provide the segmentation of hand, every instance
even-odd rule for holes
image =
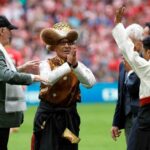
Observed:
[[[67,56],[67,61],[70,65],[71,63],[71,66],[76,66],[77,64],[76,51],[76,46],[73,45],[71,48],[70,54],[68,55]]]
[[[125,6],[124,4],[123,6],[122,6],[116,11],[115,20],[114,21],[116,24],[121,22],[122,20],[123,15],[126,7]]]
[[[113,126],[111,130],[111,135],[113,140],[116,141],[117,139],[117,137],[119,137],[121,133],[121,132],[118,127]]]
[[[21,72],[30,73],[35,74],[39,74],[39,67],[40,61],[36,60],[31,60],[33,61],[29,61],[24,64],[23,65],[18,67],[18,70]]]
[[[131,69],[132,71],[132,69],[128,62],[124,59],[123,58],[123,62],[125,67],[126,72],[129,72]]]
[[[47,79],[43,79],[40,75],[34,75],[34,77],[33,81],[36,82],[48,83],[48,80]]]

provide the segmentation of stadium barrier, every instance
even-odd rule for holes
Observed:
[[[84,103],[91,103],[108,102],[115,102],[117,99],[117,82],[110,83],[106,82],[99,82],[101,83],[96,83],[92,88],[88,89],[87,89],[81,85],[80,85],[82,101]],[[25,92],[27,104],[30,105],[37,105],[39,102],[38,94],[39,94],[40,85],[39,83],[35,83],[27,87]]]

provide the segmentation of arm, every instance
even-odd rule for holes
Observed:
[[[8,68],[6,62],[5,63],[5,58],[2,52],[0,50],[0,81],[1,81],[11,84],[26,85],[31,84],[33,82],[32,79],[31,75],[26,74],[22,73],[19,73],[12,70]]]
[[[121,66],[124,64],[120,64],[119,68],[119,72],[118,87],[118,99],[117,101],[114,115],[113,120],[111,131],[111,135],[114,141],[115,140],[116,142],[117,138],[118,137],[119,137],[121,133],[120,129],[124,128],[123,127],[123,125],[122,125],[124,121],[123,122],[124,117],[122,117],[123,112],[120,111],[122,111],[121,102],[121,96],[120,83],[121,80],[120,79]]]
[[[71,48],[70,53],[67,57],[67,61],[68,63],[71,67],[71,68],[80,82],[84,86],[87,88],[91,88],[96,82],[96,80],[93,74],[90,69],[85,66],[85,65],[78,61],[77,62],[76,52],[77,48],[74,44]]]
[[[73,68],[73,72],[74,72],[78,79],[81,83],[82,84],[84,84],[82,85],[88,88],[91,88],[96,82],[96,80],[93,74],[90,69],[88,69],[85,65],[80,62],[78,62],[78,66],[75,68]]]
[[[47,61],[43,61],[40,65],[40,73],[41,77],[48,80],[48,84],[53,85],[62,77],[66,74],[72,71],[71,70],[71,69],[69,65],[67,64],[69,63],[64,63],[64,64],[58,67],[56,68],[58,69],[51,70],[51,69]],[[81,83],[86,87],[91,87],[96,81],[94,76],[90,70],[85,66],[81,63],[79,62],[77,67],[73,69],[72,67],[72,69]]]
[[[150,73],[148,75],[148,72],[150,72],[150,65],[148,61],[146,61],[143,57],[142,59],[136,51],[134,51],[134,45],[129,37],[127,36],[126,31],[122,23],[118,23],[114,29],[113,29],[112,33],[115,40],[124,57],[128,62],[132,68],[141,79],[144,76],[149,76],[150,78]]]
[[[37,60],[31,60],[33,61],[29,61],[20,66],[17,67],[17,71],[20,72],[26,73],[39,74],[39,63],[41,63]]]
[[[124,112],[122,111],[125,111],[121,108],[123,108],[122,101],[123,93],[122,95],[123,90],[122,87],[123,89],[122,85],[124,84],[121,84],[125,81],[123,81],[124,71],[124,65],[122,62],[119,66],[119,70],[118,85],[118,99],[116,103],[115,113],[114,114],[113,121],[112,125],[115,126],[116,126],[120,129],[121,128],[123,128],[124,116],[123,118],[124,114],[123,116]]]
[[[43,61],[40,65],[40,73],[41,77],[48,80],[48,84],[53,85],[62,77],[66,74],[72,71],[71,70],[71,69],[69,65],[67,64],[69,63],[64,63],[64,64],[58,67],[56,68],[58,69],[51,70],[51,69],[47,61]]]
[[[117,128],[122,128],[120,127],[121,125],[121,106],[119,97],[118,95],[118,99],[116,104],[115,113],[114,113],[112,126],[119,127]]]

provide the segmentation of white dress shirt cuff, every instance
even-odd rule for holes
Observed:
[[[33,74],[29,74],[31,75],[32,83],[34,81],[35,77],[35,75]]]
[[[76,68],[72,68],[73,71],[76,75],[78,79],[83,85],[84,86],[88,88],[92,87],[96,82],[96,80],[93,74],[90,69],[85,66],[85,65],[80,62],[78,62],[78,64]]]
[[[48,80],[50,85],[51,85],[55,84],[58,80],[66,74],[72,71],[71,70],[71,69],[68,63],[64,63],[64,64],[53,70],[49,73]]]
[[[131,70],[127,73],[127,77],[128,77],[135,71]]]

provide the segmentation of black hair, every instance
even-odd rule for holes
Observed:
[[[145,50],[149,50],[148,49],[150,50],[150,36],[149,36],[145,38],[144,38],[142,42],[143,42],[143,46]]]
[[[150,30],[150,22],[146,22],[145,25],[145,27],[149,27]]]

